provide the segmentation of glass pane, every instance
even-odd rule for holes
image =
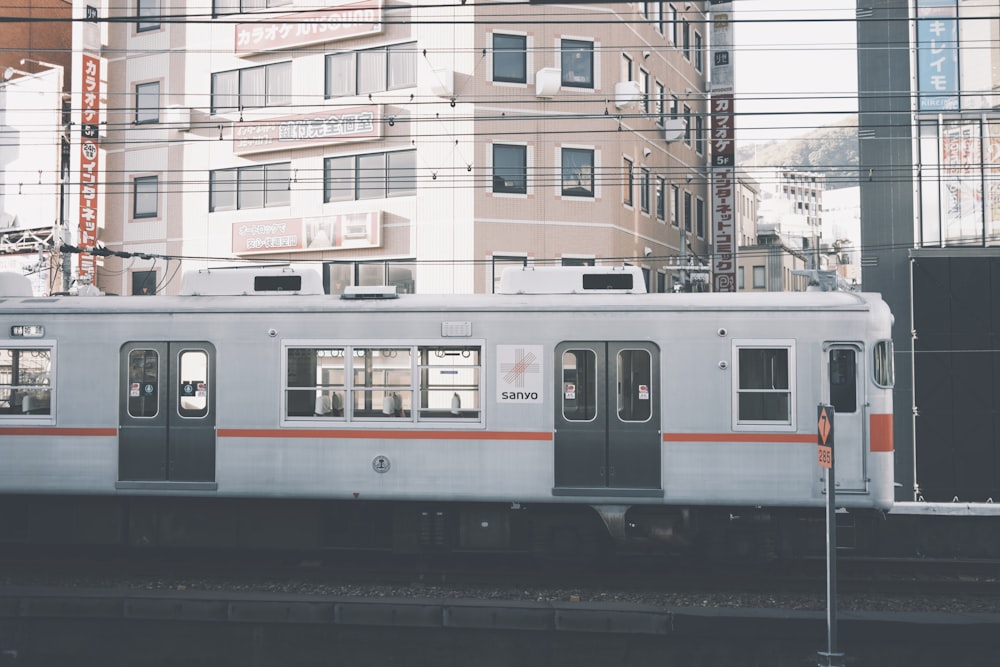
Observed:
[[[593,159],[593,151],[588,149],[575,149],[563,148],[562,153],[562,194],[566,196],[593,196],[594,190]]]
[[[857,409],[856,354],[854,350],[839,349],[829,351],[829,366],[830,402],[836,413],[854,413]]]
[[[359,95],[368,93],[385,91],[386,85],[387,52],[383,49],[361,51],[357,52],[357,91]]]
[[[266,97],[266,76],[264,67],[257,67],[239,71],[240,81],[240,98],[239,105],[243,108],[261,107],[265,105]]]
[[[387,154],[388,170],[388,196],[404,196],[416,194],[416,151],[409,150],[394,152]]]
[[[892,341],[879,341],[874,348],[874,380],[876,384],[882,387],[891,387],[894,383],[894,377],[892,353]]]
[[[417,54],[416,43],[412,42],[388,47],[388,74],[387,89],[391,90],[415,86],[417,75]]]
[[[238,94],[239,90],[238,85],[238,72],[235,71],[217,73],[212,75],[211,112],[214,114],[234,110],[238,107]]]
[[[241,210],[253,208],[262,208],[264,201],[264,170],[263,166],[239,168],[238,174],[237,208]]]
[[[354,78],[355,74],[354,53],[341,53],[331,55],[326,58],[326,82],[325,91],[326,97],[333,97],[350,95],[354,94]]]
[[[290,163],[280,163],[265,166],[265,207],[290,205],[290,196],[291,176]]]
[[[526,83],[526,36],[514,35],[493,34],[493,80],[503,82]]]
[[[325,161],[325,201],[328,202],[353,200],[355,196],[355,188],[354,157],[344,157],[342,158],[330,158]]]
[[[563,353],[562,360],[562,389],[563,411],[564,418],[568,421],[590,421],[596,417],[597,397],[596,374],[596,353],[592,350],[568,350]]]
[[[388,348],[384,349],[355,349],[352,361],[353,369],[354,403],[352,408],[354,417],[410,417],[412,408],[412,369],[411,350],[407,348]]]
[[[358,180],[358,199],[382,198],[386,196],[386,155],[382,153],[370,155],[362,155],[357,157]]]
[[[788,422],[790,418],[789,407],[789,396],[785,393],[741,393],[739,397],[739,420],[744,421],[763,421]]]
[[[158,378],[159,374],[158,359],[158,353],[153,350],[143,350],[137,349],[129,352],[128,363],[128,377],[129,387],[128,414],[132,417],[155,417],[158,412]]]
[[[144,217],[155,217],[157,214],[157,201],[158,177],[142,177],[134,179],[134,204],[133,217],[139,218]]]
[[[292,75],[292,62],[284,62],[266,66],[266,106],[287,105],[291,103]]]
[[[561,60],[562,86],[593,88],[593,43],[573,40],[561,40]]]
[[[208,412],[208,354],[201,350],[190,350],[179,353],[179,368],[180,382],[178,402],[180,417],[204,417]]]
[[[428,418],[432,419],[479,418],[480,359],[480,349],[476,347],[460,347],[447,347],[420,348],[420,415],[422,419]]]
[[[141,84],[136,86],[136,113],[135,122],[140,123],[157,122],[159,118],[159,101],[160,87],[158,82],[156,83]]]
[[[210,172],[210,211],[234,210],[236,206],[236,170],[232,169],[218,170]]]
[[[649,352],[645,350],[621,350],[618,355],[617,369],[618,375],[618,416],[621,421],[643,422],[649,420],[651,413],[652,400],[651,391],[651,361]]]
[[[739,389],[788,389],[789,385],[788,374],[788,349],[743,348],[739,350]]]
[[[526,194],[526,179],[527,147],[523,146],[495,144],[493,148],[493,192]]]

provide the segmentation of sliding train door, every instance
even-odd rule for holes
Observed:
[[[204,342],[131,342],[122,347],[120,359],[119,481],[208,482],[215,480],[214,347]]]
[[[866,408],[864,357],[861,344],[845,343],[828,343],[824,346],[825,356],[822,372],[824,377],[823,388],[823,401],[833,406],[835,431],[834,444],[835,477],[838,491],[865,491],[867,487],[865,467],[866,457]]]
[[[659,350],[654,344],[642,342],[568,342],[558,345],[555,356],[556,371],[555,434],[555,493],[560,495],[581,494],[616,495],[623,491],[628,495],[650,491],[658,494],[661,487],[661,446],[659,403]]]

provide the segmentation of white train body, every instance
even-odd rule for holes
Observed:
[[[887,510],[893,501],[890,311],[877,295],[856,293],[643,294],[631,289],[580,289],[591,293],[380,297],[376,289],[349,298],[321,294],[279,276],[256,294],[213,295],[193,282],[183,297],[0,297],[0,495],[159,496],[366,501],[590,505],[608,521],[625,507],[817,507],[825,505],[824,468],[817,462],[818,405],[835,406],[834,443],[838,506]]]

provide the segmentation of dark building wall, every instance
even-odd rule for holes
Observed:
[[[862,270],[864,290],[880,292],[893,311],[896,382],[894,396],[894,428],[896,480],[900,485],[896,500],[912,500],[915,493],[913,421],[912,414],[910,281],[908,251],[914,244],[913,184],[911,177],[913,166],[910,90],[909,21],[908,3],[897,0],[859,0],[857,4],[858,26],[859,143]]]
[[[990,499],[1000,500],[1000,302],[1000,248],[966,249],[921,249],[912,252],[914,339],[915,432],[917,447],[917,479],[923,499],[932,502],[950,502],[956,498],[964,502],[984,502]]]

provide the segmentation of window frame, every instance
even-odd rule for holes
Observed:
[[[502,32],[492,32],[492,65],[491,74],[493,82],[519,84],[527,84],[528,78],[528,35]],[[497,48],[497,38],[519,41],[519,48],[507,47]],[[511,75],[498,74],[502,69],[497,65],[514,65],[513,69],[520,69],[519,73]]]
[[[135,107],[134,124],[138,125],[147,124],[155,124],[160,122],[160,112],[161,108],[160,101],[161,90],[160,81],[152,81],[148,82],[136,83],[134,91],[135,97]],[[149,106],[149,100],[155,100],[155,106]],[[155,87],[155,97],[151,92]]]
[[[221,71],[212,73],[210,79],[210,114],[214,116],[219,114],[240,111],[244,109],[278,107],[291,105],[292,87],[292,60],[284,60],[278,62]],[[259,73],[263,76],[261,91],[251,93],[247,90],[250,77]],[[219,91],[218,82],[225,81],[229,76],[234,78],[229,84],[233,91],[224,93]],[[224,95],[232,97],[234,104],[219,104],[219,98]],[[287,82],[279,78],[287,67]],[[263,103],[257,103],[258,97]],[[285,87],[278,89],[279,84]]]
[[[485,340],[463,338],[459,340],[423,341],[418,342],[392,340],[379,342],[338,339],[289,339],[281,343],[280,422],[281,426],[325,426],[382,427],[388,423],[440,428],[450,425],[461,428],[485,423]],[[311,380],[302,379],[302,384],[292,384],[293,364],[290,360],[296,350],[305,351],[303,367],[294,371],[303,373],[312,353]],[[294,392],[310,392],[314,395],[304,403],[312,407],[311,414],[291,414],[290,394]],[[384,354],[390,351],[407,353],[406,363],[375,368],[374,353]],[[341,362],[330,367],[334,372],[329,376],[322,375],[322,368],[316,361],[318,351],[330,352],[330,358],[339,358]],[[465,376],[465,382],[432,382],[435,369],[442,378],[446,375]],[[358,397],[372,392],[370,409],[360,411]],[[449,356],[474,360],[468,363],[434,363],[434,359],[445,359]],[[423,404],[433,395],[446,397],[435,405]],[[388,400],[398,394],[401,400],[390,408]],[[326,412],[327,401],[319,402],[325,397],[330,397],[330,410]],[[453,402],[455,394],[459,394],[459,405]],[[331,397],[338,393],[340,405]],[[373,371],[383,372],[381,379]]]
[[[595,178],[596,162],[596,150],[593,148],[562,146],[560,150],[560,195],[564,197],[592,199],[596,197],[596,182]],[[589,186],[583,184],[584,179],[584,171],[588,165],[585,161],[578,164],[574,161],[568,161],[567,156],[578,156],[582,157],[589,156]],[[573,174],[578,173],[576,180],[578,185],[574,187],[567,187],[567,183],[573,181]],[[567,166],[568,162],[572,162],[572,166]],[[573,170],[572,174],[567,171]]]
[[[592,89],[596,88],[595,79],[595,62],[594,58],[595,44],[593,40],[570,39],[566,38],[560,40],[560,72],[561,86],[572,88]],[[572,66],[575,54],[581,54],[580,64],[584,72],[581,76],[577,76]],[[572,71],[574,74],[571,79],[569,75]]]
[[[249,210],[290,206],[291,161],[210,170],[209,175],[209,212]],[[218,196],[229,193],[232,204],[221,206],[216,203]],[[230,180],[222,181],[221,177],[228,174],[234,175]],[[218,186],[224,183],[229,185],[223,190]],[[260,177],[255,180],[252,176],[259,173]],[[285,174],[283,178],[276,175],[282,172]],[[252,205],[255,201],[260,201],[260,205]]]
[[[56,413],[57,359],[57,346],[54,340],[42,338],[22,341],[9,340],[0,346],[0,352],[18,353],[18,358],[24,352],[48,352],[48,367],[43,381],[36,384],[23,382],[23,377],[20,373],[21,369],[17,368],[20,374],[16,378],[12,375],[18,363],[14,361],[11,353],[10,382],[0,384],[0,396],[6,396],[7,408],[8,412],[0,412],[0,420],[23,421],[31,420],[37,423],[54,423]],[[47,412],[23,413],[24,395],[30,392],[46,394],[48,399]],[[23,394],[17,404],[19,412],[13,412],[12,402],[16,394]]]
[[[497,194],[504,194],[527,195],[528,191],[528,144],[493,143],[491,152],[492,168],[492,193]],[[512,157],[517,157],[519,164],[515,165],[498,165],[498,151],[502,153],[510,151]],[[504,184],[498,188],[498,183]],[[517,183],[520,176],[520,184]],[[515,151],[519,155],[514,155]],[[511,180],[506,179],[510,176]]]
[[[416,148],[397,151],[386,151],[327,157],[323,159],[323,204],[347,201],[366,201],[376,199],[415,196],[418,191],[416,153]],[[340,168],[344,173],[338,182],[345,186],[335,189],[330,186],[335,182],[330,176],[335,171],[330,167],[335,163],[350,164],[350,188],[347,188],[348,182],[347,168]],[[362,171],[364,162],[370,162],[373,166],[364,169],[374,169],[371,174],[363,175]],[[343,192],[342,196],[333,197],[332,193]],[[380,162],[380,167],[374,167],[376,162]],[[350,197],[345,196],[350,191]]]
[[[137,176],[133,178],[132,218],[137,220],[142,219],[150,219],[159,217],[159,179],[158,175],[149,175],[145,176]],[[139,207],[140,200],[145,201],[151,197],[152,203],[152,211],[145,210],[141,211]],[[140,184],[146,185],[151,183],[154,186],[152,192],[140,192]]]
[[[135,27],[137,33],[147,32],[157,30],[161,27],[160,21],[144,21],[140,19],[154,17],[159,18],[161,11],[160,6],[161,0],[136,0],[136,15],[137,19]]]
[[[769,431],[790,432],[796,429],[797,404],[796,399],[796,343],[794,339],[733,339],[732,345],[732,426],[734,431]],[[741,386],[741,357],[740,352],[746,350],[785,351],[787,387],[778,387],[766,388]],[[787,406],[787,419],[760,419],[742,418],[740,412],[740,396],[753,393],[780,395],[786,396]]]

